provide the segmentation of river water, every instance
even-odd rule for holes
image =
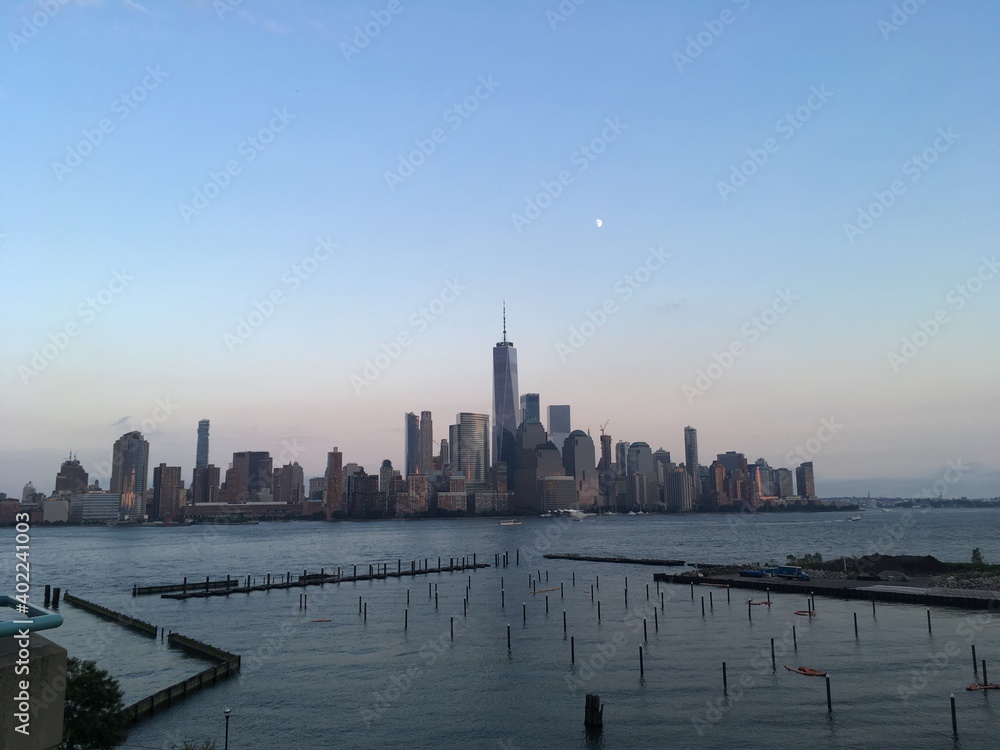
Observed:
[[[995,748],[1000,693],[964,690],[974,680],[971,645],[1000,678],[1000,618],[981,612],[935,608],[930,633],[924,607],[878,604],[818,598],[816,618],[795,615],[806,603],[793,595],[772,595],[773,605],[747,608],[748,591],[684,587],[652,583],[655,567],[544,560],[544,551],[682,559],[692,562],[758,562],[817,552],[828,558],[870,553],[929,554],[949,561],[965,561],[978,546],[988,562],[1000,560],[1000,512],[981,510],[866,512],[860,522],[848,522],[846,514],[719,515],[608,517],[577,522],[526,518],[521,526],[503,527],[487,519],[326,524],[302,522],[180,528],[40,528],[32,530],[31,557],[35,600],[46,583],[243,656],[241,676],[198,694],[133,729],[126,748],[166,748],[185,739],[223,741],[223,707],[231,706],[229,748],[359,748],[873,748]],[[46,634],[78,657],[95,659],[121,681],[128,704],[205,667],[204,663],[63,604],[64,626]],[[311,572],[372,563],[459,557],[476,555],[487,569],[183,601],[131,596],[131,587],[220,577]],[[605,706],[603,732],[589,735],[583,725],[585,694],[598,693]],[[789,673],[783,665],[813,667],[829,671],[833,711],[827,712],[825,679]],[[949,694],[957,700],[959,742],[952,739]],[[13,538],[0,570],[13,582]],[[511,551],[510,567],[492,568],[494,552]],[[553,590],[532,595],[528,580],[540,576],[535,588]],[[308,593],[308,611],[298,609],[302,592]],[[770,639],[776,647],[776,671],[771,668]],[[359,596],[367,608],[367,621],[358,612]],[[470,581],[468,614],[462,603]]]

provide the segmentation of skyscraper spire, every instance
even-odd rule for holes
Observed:
[[[503,341],[506,342],[506,326],[505,303],[505,299],[503,302]]]

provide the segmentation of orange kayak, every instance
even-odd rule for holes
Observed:
[[[793,668],[789,666],[785,665],[786,670],[796,673],[808,676],[826,676],[827,672],[806,667]]]
[[[793,613],[797,615],[813,617],[817,614],[815,610],[798,610]]]
[[[966,689],[969,691],[978,690],[1000,690],[1000,685],[990,683],[986,684],[974,683],[969,685]]]

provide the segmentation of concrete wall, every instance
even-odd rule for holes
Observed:
[[[15,637],[0,638],[0,705],[5,713],[0,724],[0,747],[4,750],[54,750],[62,740],[65,694],[66,650],[35,632],[28,636],[27,657],[28,675],[17,675],[18,661],[23,661],[22,646]],[[25,693],[28,697],[30,734],[26,736],[15,730],[22,721],[14,716],[18,713]],[[27,690],[22,691],[20,683],[23,679],[29,682]]]

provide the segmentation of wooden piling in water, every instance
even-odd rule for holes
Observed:
[[[564,598],[564,586],[562,580],[560,583],[560,599]]]
[[[451,639],[453,642],[454,638],[454,616],[450,616],[450,631]]]
[[[710,610],[714,611],[714,605],[713,594],[710,590],[709,594],[709,598]]]
[[[526,624],[526,603],[522,603],[522,609],[523,623]]]
[[[770,643],[772,662],[772,670],[776,672],[776,658],[775,649],[774,638],[770,638]]]
[[[828,710],[828,713],[832,711],[832,705],[831,688],[830,675],[825,675]]]
[[[859,637],[858,628],[857,614],[855,611],[853,614],[854,626],[854,630],[856,639]]]
[[[575,664],[575,637],[570,637],[571,645],[571,664]]]
[[[567,630],[567,613],[564,609],[562,613],[563,619],[564,634],[566,634]]]
[[[958,733],[957,723],[956,706],[955,697],[954,693],[951,693],[950,697],[951,717],[952,721],[953,735],[957,737]]]
[[[644,616],[643,620],[643,624],[644,642],[648,642],[647,620]]]
[[[976,654],[976,647],[973,643],[971,647],[972,653],[972,659],[974,667],[974,673],[978,675],[978,664]]]
[[[703,595],[701,598],[701,611],[703,618],[705,615],[705,599]]]
[[[981,684],[988,685],[989,683],[987,673],[986,661],[984,658],[982,661],[983,683]]]
[[[363,621],[366,622],[367,620],[367,603],[364,604],[363,615]]]
[[[644,676],[644,667],[643,652],[643,648],[640,644],[639,649],[640,677]]]
[[[404,610],[404,630],[405,632],[408,628],[408,608],[407,608],[405,609]]]
[[[507,643],[508,651],[511,651],[511,627],[509,623],[507,625]]]
[[[600,600],[598,600],[597,603],[597,612],[599,624],[601,621],[601,609]]]
[[[931,613],[930,609],[927,609],[927,621],[929,634],[932,634],[931,617]]]
[[[587,694],[585,706],[585,725],[599,728],[603,726],[603,706],[600,705],[600,699],[598,694]]]
[[[654,606],[653,612],[654,614],[654,632],[658,632],[658,615],[657,611]]]
[[[792,625],[793,639],[793,650],[797,650],[797,643],[796,626]]]
[[[726,662],[723,662],[722,665],[723,679],[724,689],[724,693],[728,693],[728,686],[727,669]]]
[[[547,615],[549,612],[549,605],[548,594],[546,594],[545,597],[545,611]]]

